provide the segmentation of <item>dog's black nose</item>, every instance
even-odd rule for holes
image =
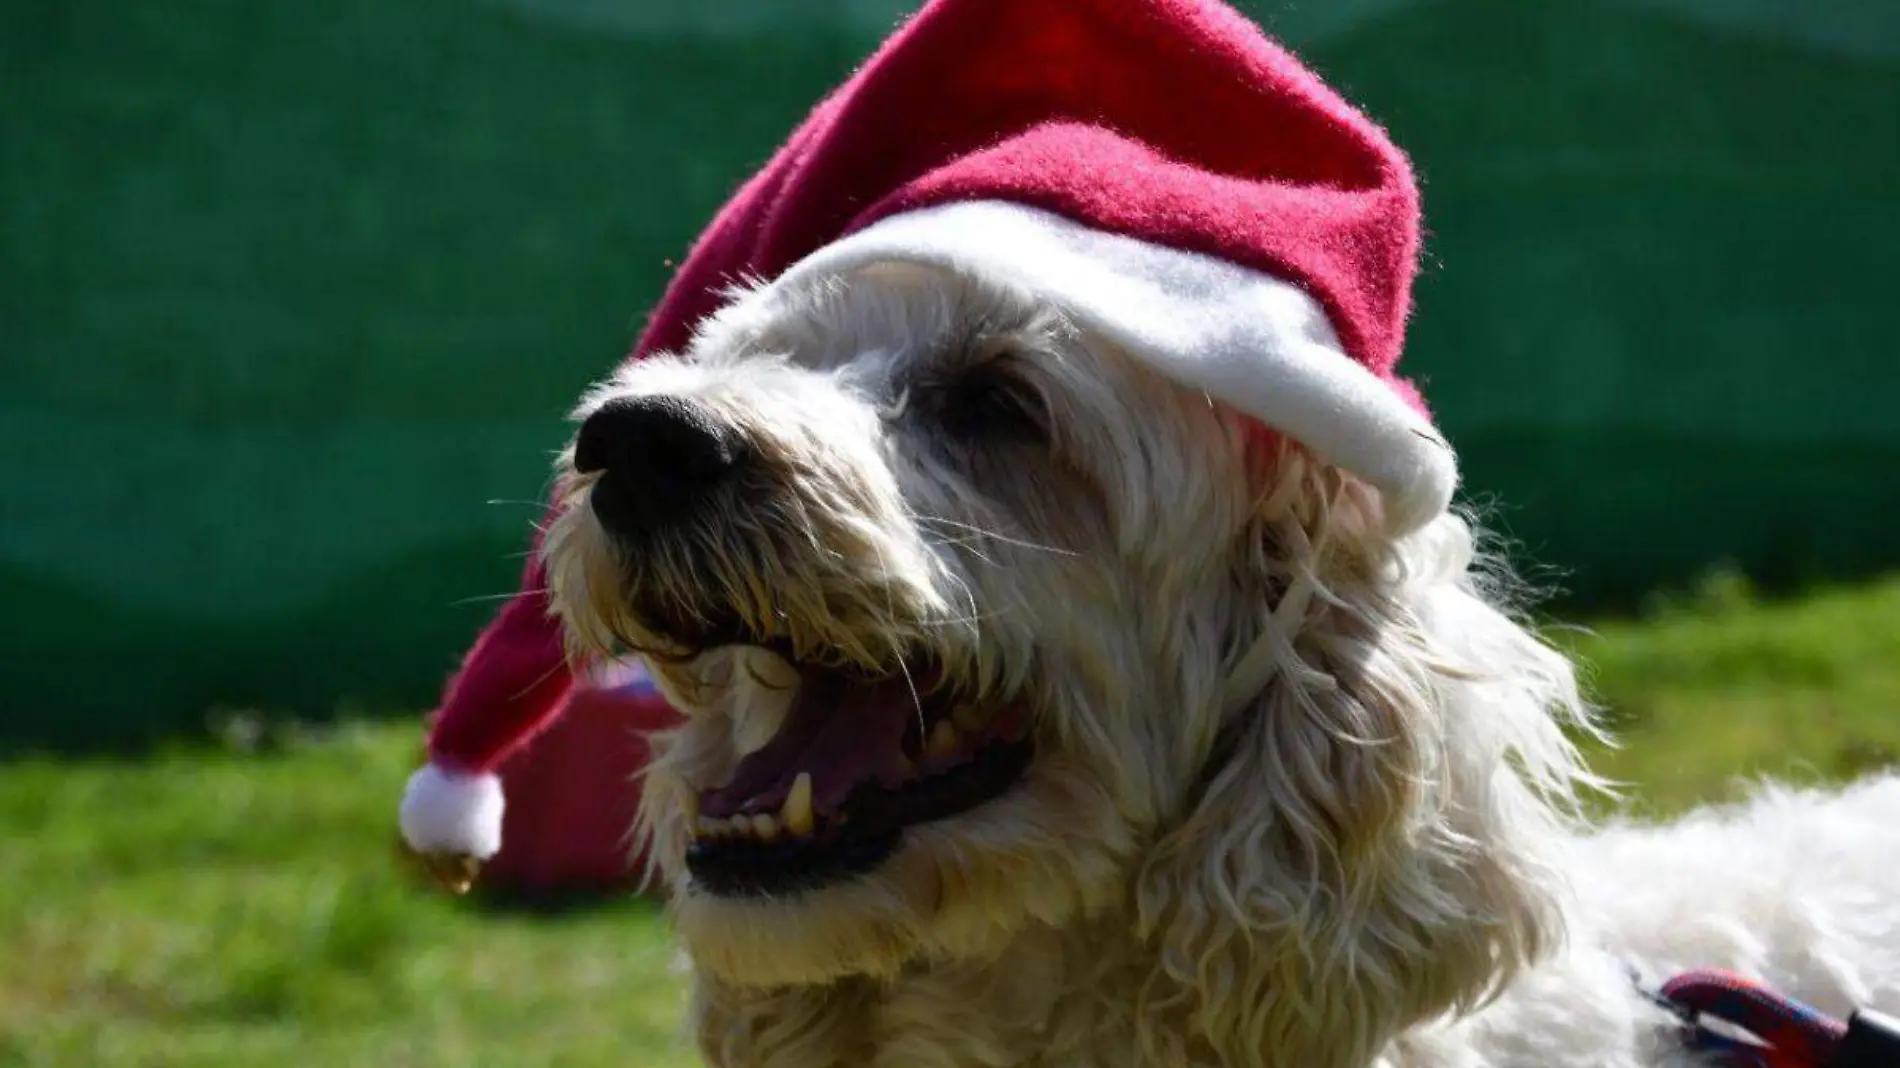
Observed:
[[[651,396],[610,401],[584,420],[576,439],[574,463],[580,473],[601,473],[590,497],[593,509],[607,530],[627,538],[652,532],[686,514],[736,467],[738,459],[734,433],[717,423],[703,408],[676,396]]]

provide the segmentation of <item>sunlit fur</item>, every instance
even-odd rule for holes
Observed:
[[[584,399],[581,416],[611,398],[668,393],[693,400],[745,436],[757,465],[718,505],[637,555],[616,547],[585,506],[591,480],[561,460],[561,511],[544,542],[554,599],[578,658],[640,649],[689,722],[659,743],[645,786],[645,833],[695,976],[689,1026],[706,1061],[721,1068],[1080,1066],[1636,1065],[1673,1063],[1664,1018],[1633,993],[1622,966],[1771,965],[1825,1005],[1900,989],[1900,863],[1849,865],[1861,888],[1883,882],[1887,902],[1860,926],[1790,925],[1771,913],[1823,901],[1783,872],[1789,902],[1751,897],[1730,926],[1803,940],[1790,956],[1711,936],[1705,953],[1617,902],[1655,900],[1657,916],[1695,911],[1697,895],[1729,885],[1732,857],[1705,848],[1695,872],[1645,830],[1590,835],[1572,813],[1589,780],[1569,739],[1593,729],[1570,664],[1513,618],[1503,568],[1482,558],[1466,521],[1449,515],[1404,538],[1386,532],[1374,490],[1073,328],[1027,295],[915,267],[885,266],[796,293],[746,289],[681,353],[628,366]],[[899,671],[900,655],[928,648],[960,684],[1033,707],[1037,758],[1014,791],[964,816],[909,830],[895,858],[866,878],[785,901],[725,900],[694,891],[683,862],[692,801],[774,733],[796,680],[782,660],[755,648],[695,649],[684,629],[732,610],[756,633],[789,635],[804,657]],[[1051,440],[958,435],[943,403],[961,374],[992,359],[1044,409]],[[1855,812],[1899,854],[1900,784],[1888,780],[1841,801],[1777,796],[1724,832],[1781,819],[1842,828]]]

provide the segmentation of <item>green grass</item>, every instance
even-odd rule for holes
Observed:
[[[417,888],[392,859],[390,814],[417,743],[412,729],[349,727],[261,751],[178,752],[139,763],[16,763],[0,775],[0,937],[8,964],[0,970],[0,1065],[255,1067],[259,1065],[663,1065],[692,1063],[674,1036],[683,996],[668,972],[669,950],[654,908],[637,902],[556,917],[497,914]]]
[[[1561,637],[1590,664],[1594,689],[1622,743],[1613,751],[1593,753],[1593,763],[1605,774],[1633,785],[1636,808],[1665,813],[1702,800],[1733,797],[1751,780],[1767,775],[1803,782],[1829,781],[1900,763],[1900,579],[1788,601],[1761,602],[1732,576],[1716,576],[1689,597],[1660,602],[1640,621],[1600,625],[1592,635]]]
[[[418,739],[410,726],[349,726],[317,733],[228,731],[224,746],[175,750],[141,762],[26,760],[0,769],[0,1008],[0,1065],[153,1066],[357,1065],[688,1066],[693,1060],[673,1035],[682,1000],[657,912],[636,902],[543,917],[486,910],[419,889],[391,861],[391,813]],[[1633,783],[1643,806],[1661,812],[1734,792],[1737,774],[1831,778],[1895,760],[1900,738],[1900,580],[1768,605],[1721,581],[1636,623],[1615,623],[1567,640],[1596,666],[1596,689],[1615,710],[1627,747],[1598,755],[1605,772]]]

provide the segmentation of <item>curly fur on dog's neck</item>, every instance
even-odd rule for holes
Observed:
[[[1223,653],[1231,669],[1264,641],[1272,673],[1203,746],[1210,756],[1199,789],[1142,849],[1119,904],[1059,928],[1030,928],[993,961],[914,965],[900,976],[771,989],[741,988],[701,975],[694,986],[692,1028],[706,1060],[716,1067],[1109,1065],[1341,1068],[1366,1065],[1409,1026],[1477,1006],[1564,938],[1565,886],[1552,851],[1565,839],[1576,789],[1588,782],[1565,728],[1593,729],[1568,662],[1510,616],[1499,571],[1480,560],[1470,526],[1452,516],[1396,543],[1380,532],[1376,494],[1348,476],[1290,450],[1273,450],[1274,485],[1234,562],[1235,605],[1258,605]]]

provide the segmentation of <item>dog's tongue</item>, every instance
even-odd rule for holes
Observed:
[[[714,818],[742,812],[774,812],[781,806],[800,772],[811,774],[814,809],[833,812],[859,783],[894,774],[906,730],[919,715],[912,686],[902,675],[872,683],[820,671],[805,672],[781,730],[764,746],[741,761],[730,782],[703,795],[699,811]]]

